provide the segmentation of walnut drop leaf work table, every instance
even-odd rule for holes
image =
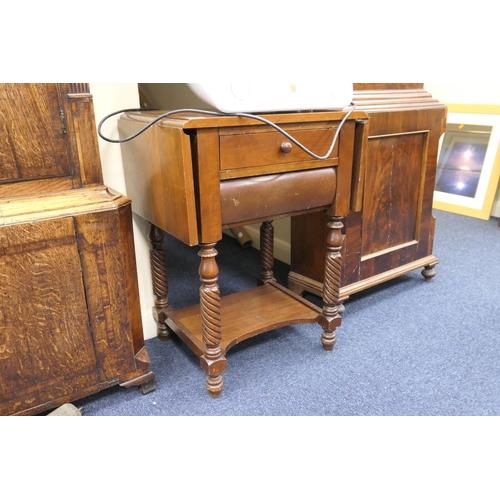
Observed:
[[[206,385],[211,397],[219,397],[223,386],[222,373],[227,367],[226,353],[234,345],[253,336],[287,325],[317,322],[323,328],[322,343],[325,350],[331,350],[335,342],[335,331],[342,321],[337,310],[341,264],[342,230],[341,217],[345,216],[356,201],[357,180],[363,167],[363,153],[367,129],[367,114],[354,110],[343,124],[334,148],[327,160],[314,159],[273,127],[251,118],[194,114],[172,115],[158,122],[136,138],[121,144],[128,195],[132,198],[134,211],[151,223],[151,263],[155,301],[154,313],[160,337],[168,337],[171,329],[196,353],[207,376]],[[277,283],[273,276],[273,220],[315,211],[326,211],[327,227],[323,308],[319,308]],[[216,243],[222,239],[222,229],[261,222],[260,275],[255,288],[222,297],[219,288]],[[166,257],[162,243],[163,230],[190,246],[199,245],[200,304],[174,311],[169,302]],[[307,148],[320,156],[326,154],[345,111],[270,114],[265,117],[285,130]],[[125,138],[137,132],[161,113],[156,111],[126,112],[119,117],[120,137]]]

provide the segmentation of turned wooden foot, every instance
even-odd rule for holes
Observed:
[[[336,335],[335,331],[329,332],[325,330],[322,334],[321,340],[323,347],[324,350],[329,351],[333,350],[333,348],[336,342]]]
[[[208,391],[210,396],[215,399],[219,397],[221,393],[223,386],[223,381],[222,374],[214,377],[210,376],[207,376],[206,381],[206,387]]]
[[[150,261],[152,277],[153,292],[155,296],[155,305],[153,308],[153,316],[157,325],[157,334],[160,339],[167,340],[170,338],[170,331],[166,324],[167,316],[167,312],[169,308],[168,289],[168,282],[166,256],[166,252],[163,246],[163,232],[157,227],[151,224],[149,236],[149,240],[151,245],[150,254]]]
[[[432,265],[427,265],[429,266],[425,266],[421,273],[423,277],[424,277],[426,282],[430,282],[432,279],[436,274],[436,272],[434,268],[436,266]]]

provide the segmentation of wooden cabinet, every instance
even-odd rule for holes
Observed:
[[[343,222],[345,227],[344,258],[341,281],[340,300],[345,301],[351,294],[422,267],[425,279],[430,279],[435,275],[434,267],[439,260],[432,254],[435,222],[432,212],[432,204],[439,139],[445,129],[446,108],[423,89],[423,84],[355,84],[354,100],[358,110],[365,110],[369,116],[368,146],[366,150],[366,169],[360,174],[357,195],[359,202],[357,206],[352,205],[349,213]],[[322,274],[324,255],[324,214],[307,214],[291,220],[291,271],[289,275],[289,287],[297,293],[307,291],[320,295],[322,290]]]
[[[117,384],[125,386],[140,385],[144,393],[154,388],[154,376],[144,343],[140,311],[132,227],[130,199],[103,185],[93,112],[93,106],[88,84],[0,84],[0,415],[20,415],[37,414]]]

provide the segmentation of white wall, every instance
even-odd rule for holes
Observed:
[[[152,309],[154,305],[149,258],[149,246],[148,237],[149,225],[145,220],[134,214],[133,219],[133,225],[139,288],[144,335],[145,339],[151,338],[157,335],[155,322],[152,315]],[[93,95],[96,125],[107,115],[122,109],[139,107],[139,97],[136,83],[126,84],[90,83],[90,90]],[[127,195],[123,169],[120,145],[105,141],[99,137],[99,146],[104,179],[105,184],[123,194]],[[117,125],[118,114],[103,125],[102,131],[105,136],[114,139],[118,138]]]
[[[500,104],[500,87],[498,83],[425,83],[423,87],[437,99],[446,104],[456,103],[469,104]]]

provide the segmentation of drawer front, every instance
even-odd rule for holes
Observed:
[[[244,223],[248,223],[291,215],[310,210],[325,208],[332,204],[335,198],[337,178],[335,168],[322,168],[313,170],[252,177],[241,179],[233,179],[221,182],[221,198],[222,224],[227,227]]]
[[[220,171],[226,171],[256,167],[263,167],[284,164],[311,162],[318,162],[315,159],[278,131],[243,133],[220,135]],[[337,128],[333,125],[325,125],[320,128],[287,130],[291,136],[315,154],[323,156],[328,152]],[[328,160],[323,160],[321,167],[332,163],[331,159],[338,157],[338,144],[336,144]]]

